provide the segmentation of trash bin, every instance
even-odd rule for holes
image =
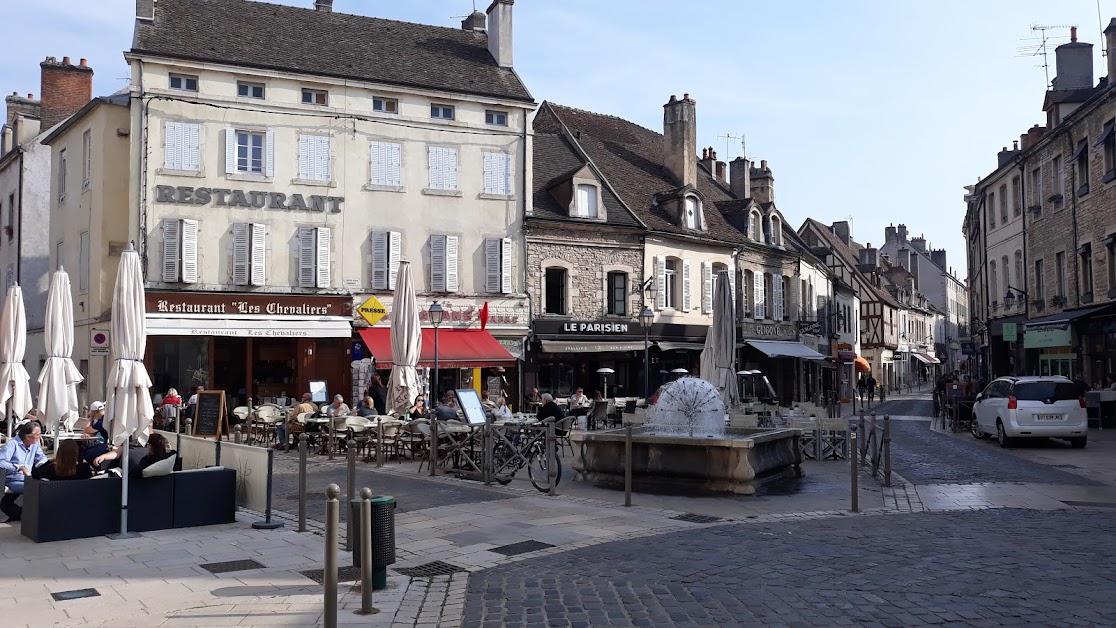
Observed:
[[[373,577],[373,589],[380,590],[386,588],[386,567],[396,562],[395,549],[394,518],[395,500],[393,496],[371,496],[371,537]],[[365,539],[361,538],[360,527],[360,499],[353,499],[351,503],[351,514],[354,525],[354,544],[352,555],[354,567],[361,567],[361,547]]]

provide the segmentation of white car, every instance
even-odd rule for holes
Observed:
[[[973,411],[974,418],[969,429],[976,438],[986,438],[994,433],[1002,447],[1010,447],[1018,438],[1059,438],[1068,440],[1074,448],[1084,448],[1087,441],[1087,415],[1085,401],[1077,385],[1064,376],[1025,376],[1021,377],[1001,377],[990,383],[976,398]]]

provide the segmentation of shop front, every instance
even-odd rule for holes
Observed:
[[[352,300],[347,296],[292,295],[217,292],[146,292],[147,352],[145,362],[154,383],[153,393],[162,393],[174,386],[184,398],[197,386],[225,391],[229,407],[274,400],[295,397],[310,390],[310,381],[325,381],[328,393],[348,391],[351,386],[349,376]]]
[[[1080,378],[1100,384],[1113,364],[1106,353],[1108,348],[1107,338],[1112,321],[1112,308],[1106,305],[1081,308],[1030,320],[1023,327],[1023,346],[1026,352],[1027,373],[1043,375],[1062,375],[1072,378]]]
[[[824,361],[825,355],[800,342],[795,322],[755,322],[747,321],[738,326],[738,341],[744,345],[741,351],[738,370],[760,370],[766,375],[775,390],[780,403],[786,405],[805,398],[804,385],[807,364],[816,365]]]

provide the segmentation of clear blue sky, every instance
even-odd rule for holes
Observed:
[[[515,66],[535,98],[615,115],[661,131],[661,105],[673,94],[690,93],[698,102],[699,145],[716,147],[720,160],[739,155],[740,143],[719,136],[746,134],[748,157],[768,160],[776,178],[777,206],[796,227],[808,216],[827,223],[852,216],[854,237],[861,242],[882,242],[885,225],[904,222],[913,235],[923,234],[934,248],[947,248],[950,266],[964,276],[962,187],[993,170],[997,151],[1044,118],[1041,111],[1045,81],[1039,58],[1018,56],[1017,48],[1034,44],[1032,25],[1079,25],[1079,40],[1095,43],[1095,77],[1106,74],[1096,0],[971,0],[963,1],[821,0],[769,3],[728,0],[521,0],[515,4]],[[131,45],[134,0],[39,0],[4,3],[7,30],[5,53],[0,60],[0,93],[39,93],[39,62],[49,55],[88,58],[95,71],[95,94],[106,95],[126,85],[128,72],[121,53]],[[472,8],[472,0],[335,0],[335,10],[454,27]],[[1103,22],[1116,15],[1116,0],[1099,0]],[[1054,29],[1055,44],[1069,37],[1066,29]],[[314,0],[281,0],[285,4],[312,6]],[[482,11],[489,0],[477,0]]]

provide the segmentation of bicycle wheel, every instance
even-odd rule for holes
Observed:
[[[500,484],[505,485],[509,484],[514,476],[516,469],[512,468],[510,472],[500,473],[496,471],[503,471],[511,459],[513,454],[507,445],[501,444],[494,449],[492,456],[493,469],[492,478]]]
[[[541,492],[547,492],[549,488],[548,485],[548,468],[546,457],[539,451],[535,449],[529,457],[527,467],[529,477],[533,486]],[[554,473],[554,484],[555,488],[560,482],[561,476],[561,463],[556,465]]]

